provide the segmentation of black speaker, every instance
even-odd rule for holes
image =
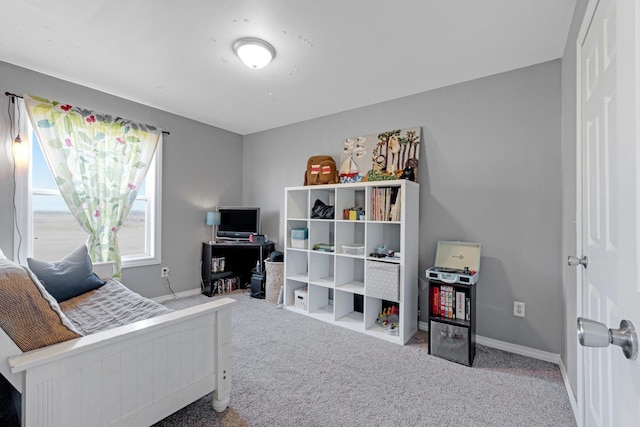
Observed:
[[[212,292],[212,285],[211,274],[212,268],[211,264],[212,256],[212,247],[210,244],[202,242],[202,258],[201,267],[202,289],[203,292],[208,292],[208,296],[210,296]]]
[[[362,313],[364,312],[364,299],[363,295],[357,294],[353,294],[354,300],[354,310],[352,311]]]
[[[265,278],[263,274],[257,273],[253,273],[251,277],[251,297],[262,299],[266,298],[265,297]]]

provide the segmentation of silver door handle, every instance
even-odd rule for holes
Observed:
[[[581,265],[585,268],[587,268],[588,262],[588,258],[586,255],[581,258],[578,258],[574,256],[569,256],[568,259],[568,265],[571,266],[576,266]]]
[[[638,339],[633,324],[627,320],[622,320],[619,329],[609,329],[605,324],[584,318],[577,318],[578,338],[581,345],[588,347],[606,347],[611,344],[620,346],[626,358],[632,360],[636,359],[638,351]]]

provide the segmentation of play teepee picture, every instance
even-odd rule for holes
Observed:
[[[339,169],[340,183],[354,183],[368,181],[378,181],[400,179],[406,179],[417,182],[417,174],[421,128],[392,130],[370,135],[347,138],[343,141],[341,160]]]

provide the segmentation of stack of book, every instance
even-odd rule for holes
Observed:
[[[374,188],[372,191],[372,212],[371,219],[375,221],[399,221],[401,217],[401,189],[396,187],[387,187],[383,188]]]
[[[432,315],[435,316],[449,319],[466,320],[470,320],[470,298],[463,292],[459,291],[455,291],[454,287],[450,285],[442,285],[438,287],[434,286],[432,289]]]
[[[213,294],[223,294],[230,293],[239,288],[240,278],[236,277],[232,277],[228,278],[218,279],[213,283]]]

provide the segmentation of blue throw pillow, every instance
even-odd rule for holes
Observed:
[[[27,260],[29,268],[42,283],[47,291],[59,302],[67,300],[100,287],[106,283],[93,273],[93,268],[86,246],[81,246],[63,259],[56,262],[47,262],[29,258]]]

